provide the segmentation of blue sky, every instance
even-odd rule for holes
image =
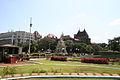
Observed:
[[[16,31],[20,30],[29,31],[29,25],[30,17],[32,17],[32,21],[33,25],[32,30],[33,33],[36,29],[42,36],[45,36],[50,33],[54,34],[59,37],[63,31],[64,35],[70,35],[72,38],[74,34],[76,34],[79,29],[82,31],[84,30],[84,27],[90,36],[92,42],[100,43],[104,42],[107,43],[109,38],[110,39],[120,36],[120,0],[0,0],[0,33],[9,31],[13,30]]]

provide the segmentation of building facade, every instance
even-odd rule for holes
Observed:
[[[48,37],[52,39],[58,39],[56,38],[58,37],[53,34],[49,34],[46,36],[44,37]]]
[[[36,31],[33,33],[36,41],[40,41],[42,37],[42,35],[40,35],[38,31]]]
[[[0,45],[6,44],[19,45],[21,43],[22,43],[26,42],[30,40],[34,40],[34,34],[33,34],[29,32],[21,31],[15,31],[17,32],[12,32],[0,33]]]
[[[76,35],[75,33],[74,36],[74,40],[82,43],[90,44],[91,43],[91,39],[90,39],[88,34],[87,33],[85,29],[82,31],[79,30]]]
[[[75,40],[69,35],[64,35],[63,32],[60,38],[62,38],[64,40]]]

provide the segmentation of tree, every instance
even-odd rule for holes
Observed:
[[[38,43],[35,41],[31,41],[31,46],[30,44],[31,48],[30,46],[30,52],[37,52]],[[20,44],[23,49],[24,50],[22,51],[27,53],[29,48],[29,42],[24,42],[26,43],[22,43]]]
[[[111,40],[109,40],[108,45],[110,50],[116,51],[120,51],[120,37],[117,37]]]
[[[98,54],[99,51],[102,51],[102,47],[97,44],[91,44],[91,45],[94,50],[94,54]]]
[[[21,43],[21,47],[23,48],[22,51],[27,53],[29,48],[29,42],[24,42],[26,43]]]
[[[108,51],[108,44],[104,43],[100,43],[98,44],[101,48],[102,46],[102,51]]]
[[[37,41],[31,41],[31,52],[37,52],[37,49],[38,45]]]
[[[92,46],[88,45],[86,47],[86,51],[87,53],[91,53],[95,51],[94,50]]]
[[[66,40],[65,43],[67,52],[70,53],[72,53],[73,46],[74,44],[72,40]]]
[[[73,52],[78,53],[82,53],[86,52],[86,48],[87,44],[83,43],[78,43],[76,42],[73,47]]]
[[[51,50],[53,51],[51,52],[54,52],[56,48],[57,42],[57,41],[58,40],[54,39],[48,37],[46,37],[42,39],[38,42],[38,50],[44,52],[42,51],[46,51],[50,49]]]

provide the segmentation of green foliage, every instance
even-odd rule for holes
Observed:
[[[109,42],[107,45],[106,43],[92,44],[89,45],[84,43],[76,42],[72,40],[65,40],[66,50],[67,50],[68,54],[68,55],[72,55],[68,53],[72,53],[94,53],[92,52],[96,53],[100,51],[108,51],[108,49],[111,50],[116,51],[120,51],[120,37],[117,37],[112,40],[109,40]],[[37,42],[38,41],[31,41],[31,53],[36,52],[52,52],[52,53],[56,51],[56,47],[57,45],[58,39],[54,39],[47,37],[44,38]],[[22,48],[23,46],[23,52],[28,52],[29,44],[29,42],[25,42],[27,43],[19,44]]]
[[[32,68],[32,73],[46,73],[47,71],[38,67],[33,69]]]
[[[57,42],[57,40],[49,38],[50,37],[46,37],[44,38],[40,41],[38,43],[38,50],[42,52],[45,51],[49,50],[48,49],[52,50],[52,52],[54,52],[56,48]]]
[[[73,52],[79,53],[83,53],[87,52],[86,49],[87,44],[83,43],[75,43],[73,47]]]
[[[28,52],[29,44],[29,42],[24,42],[26,43],[21,44],[22,49],[23,47],[23,52]]]
[[[93,50],[92,46],[88,45],[86,47],[86,51],[87,53],[91,53],[94,52],[94,48]]]
[[[109,42],[108,46],[110,50],[116,51],[120,51],[120,37],[117,37],[111,40],[109,40],[109,41],[108,44]]]
[[[37,49],[38,45],[37,41],[31,41],[31,52],[37,52]]]
[[[2,71],[3,73],[2,72],[3,75],[10,74],[14,74],[16,70],[16,67],[12,67],[6,66],[8,67],[4,67]]]
[[[83,72],[84,73],[102,73],[104,72],[113,74],[117,73],[120,74],[120,69],[117,68],[120,68],[120,67],[117,62],[117,64],[114,64],[118,66],[109,65],[97,64],[90,64],[78,62],[73,62],[67,61],[69,62],[65,61],[67,62],[60,61],[56,61],[44,60],[33,60],[33,62],[42,63],[44,64],[27,65],[20,66],[16,66],[15,68],[17,70],[14,70],[15,75],[16,74],[29,73],[30,73],[34,72],[32,73],[47,72],[45,73],[50,72],[60,72],[64,73],[66,72],[71,73],[75,72],[79,73]],[[3,68],[1,66],[0,71],[3,72]],[[98,66],[100,67],[95,67]],[[110,68],[105,68],[108,67]],[[82,66],[83,65],[85,66]]]
[[[47,71],[42,69],[42,70],[39,71],[39,73],[47,73]]]
[[[54,69],[52,67],[50,72],[55,73],[60,73],[61,72],[61,68],[59,69]]]
[[[98,44],[102,49],[102,51],[108,51],[108,44],[104,43],[100,43]]]
[[[31,47],[30,50],[31,48],[31,52],[36,52],[37,50],[38,45],[37,41],[31,41],[31,45],[30,43]],[[19,45],[23,48],[23,52],[28,52],[29,46],[29,42],[26,42]]]
[[[39,56],[41,54],[37,53],[33,53],[33,54],[30,55],[32,56]]]
[[[110,54],[112,53],[113,54],[120,54],[120,52],[119,51],[115,51],[109,50],[107,51],[100,51],[98,52],[102,52]]]
[[[72,50],[74,43],[72,40],[66,40],[65,43],[67,52],[70,53],[72,53]]]
[[[28,55],[24,52],[23,51],[22,53],[18,55],[21,57],[26,57]]]
[[[102,47],[97,44],[91,44],[92,48],[93,47],[95,55],[96,54],[100,51],[102,51]]]

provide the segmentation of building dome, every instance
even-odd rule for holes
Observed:
[[[55,38],[56,39],[58,37],[53,34],[48,34],[47,37],[51,38]]]

